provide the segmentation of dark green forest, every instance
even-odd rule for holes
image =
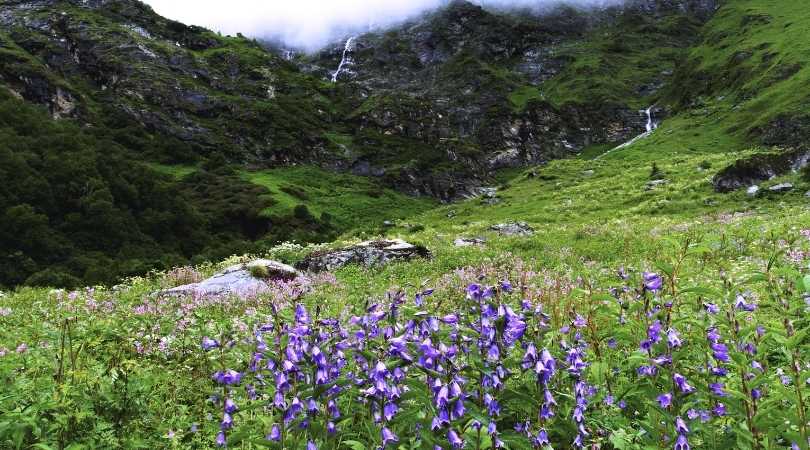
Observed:
[[[31,106],[0,91],[0,245],[0,286],[31,285],[73,287],[82,284],[112,284],[122,277],[143,274],[153,269],[164,269],[187,263],[216,259],[254,249],[253,241],[260,239],[270,244],[288,235],[291,229],[306,230],[297,237],[310,240],[322,240],[331,236],[331,227],[305,214],[273,218],[261,214],[273,202],[266,189],[243,180],[222,156],[215,155],[200,164],[196,172],[179,180],[158,172],[142,162],[151,158],[176,161],[195,152],[180,141],[151,134],[112,113],[103,127],[86,127],[72,121],[53,121],[43,108]]]

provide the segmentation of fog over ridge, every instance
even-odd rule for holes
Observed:
[[[448,3],[449,0],[231,0],[143,0],[160,14],[185,23],[202,26],[231,35],[238,33],[253,37],[275,39],[290,47],[313,51],[350,34],[391,26]],[[618,3],[625,0],[477,0],[470,2],[489,8],[540,8],[561,4],[602,7]]]

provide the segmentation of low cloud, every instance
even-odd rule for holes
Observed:
[[[227,0],[144,0],[160,14],[185,23],[203,26],[231,35],[238,33],[257,38],[268,38],[280,41],[291,47],[314,51],[349,34],[392,25],[409,19],[424,12],[445,5],[449,0]],[[537,8],[559,3],[565,3],[580,6],[603,6],[621,0],[480,0],[472,2],[486,7],[501,8]]]

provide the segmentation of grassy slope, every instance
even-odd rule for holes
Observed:
[[[688,60],[682,66],[679,82],[668,97],[682,101],[682,107],[700,107],[713,102],[726,110],[722,122],[729,132],[749,131],[764,126],[777,117],[787,115],[805,115],[810,97],[810,67],[806,63],[810,57],[810,42],[807,38],[810,20],[806,12],[806,2],[799,0],[786,0],[778,2],[778,6],[764,0],[741,0],[725,4],[708,24],[704,42],[690,50]]]
[[[326,212],[333,217],[333,223],[342,229],[355,231],[379,228],[384,220],[405,218],[435,207],[436,202],[429,199],[421,199],[409,197],[389,189],[383,189],[374,181],[369,178],[329,172],[309,166],[296,167],[273,169],[245,173],[245,178],[257,184],[268,188],[277,202],[267,214],[277,214],[276,208],[289,211],[299,204],[305,204],[312,213],[319,217]]]
[[[242,172],[242,178],[255,184],[267,188],[273,201],[273,205],[265,210],[267,216],[287,216],[292,215],[296,206],[304,204],[315,217],[320,217],[324,214],[331,216],[330,222],[347,235],[379,230],[385,220],[405,219],[437,207],[437,202],[432,199],[410,197],[390,189],[381,187],[375,180],[365,177],[327,171],[313,166],[295,166],[291,167]],[[148,166],[162,173],[170,175],[179,180],[197,170],[192,166],[182,165],[167,165],[151,163]]]

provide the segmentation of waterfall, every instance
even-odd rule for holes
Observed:
[[[651,106],[644,111],[647,119],[645,126],[646,131],[643,133],[620,145],[602,154],[594,159],[600,159],[605,156],[613,152],[627,147],[644,138],[648,137],[658,127],[658,123],[654,119],[652,110],[654,106]]]
[[[343,70],[345,65],[351,62],[350,58],[350,54],[353,50],[352,45],[355,38],[353,37],[349,37],[346,42],[342,55],[342,58],[336,71],[332,75],[331,81],[334,83],[337,82],[339,76]]]
[[[659,125],[653,120],[652,113],[652,106],[651,106],[645,110],[645,113],[647,117],[646,129],[646,133],[648,134],[652,132]]]

